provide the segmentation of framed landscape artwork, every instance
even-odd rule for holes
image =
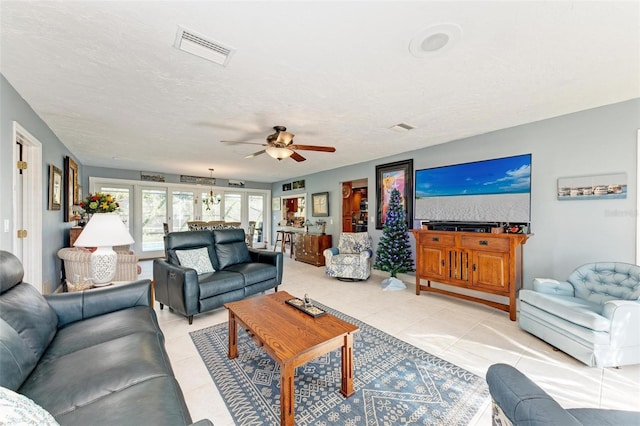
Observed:
[[[558,178],[557,199],[561,201],[578,200],[611,199],[623,199],[627,197],[627,180],[626,173],[570,177]]]
[[[401,161],[376,166],[376,229],[382,229],[385,221],[391,193],[394,188],[399,190],[401,194],[406,215],[408,228],[411,229],[413,221],[412,217],[413,213],[412,205],[413,187],[413,159]]]

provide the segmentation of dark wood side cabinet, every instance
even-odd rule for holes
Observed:
[[[311,264],[317,266],[325,266],[325,259],[323,253],[324,250],[332,247],[332,235],[319,234],[299,233],[296,234],[295,247],[295,260]]]
[[[416,241],[416,294],[419,295],[421,291],[430,291],[449,295],[485,304],[508,312],[511,320],[516,321],[516,300],[518,291],[522,286],[522,247],[531,235],[525,234],[482,234],[466,232],[457,232],[413,230]],[[509,298],[508,305],[442,289],[431,286],[431,281]],[[426,279],[426,285],[421,282]]]
[[[83,230],[85,228],[79,227],[71,227],[69,231],[70,241],[68,246],[73,247],[75,242]]]

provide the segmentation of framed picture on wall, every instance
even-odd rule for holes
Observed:
[[[279,197],[273,197],[272,200],[272,210],[275,211],[280,211],[281,209],[281,204],[280,206],[281,198]]]
[[[62,203],[62,191],[63,185],[62,170],[57,167],[53,165],[49,165],[49,197],[48,210],[60,210]]]
[[[312,216],[317,217],[324,217],[329,216],[329,192],[318,193],[312,194]]]
[[[623,199],[627,197],[627,180],[626,173],[616,173],[614,174],[598,175],[571,177],[558,178],[557,195],[557,199],[561,201],[578,200],[611,199]]]
[[[401,194],[406,215],[408,228],[411,229],[413,222],[413,207],[412,203],[413,191],[413,159],[401,161],[376,166],[376,229],[382,229],[385,221],[391,193],[393,189],[398,189]]]
[[[64,184],[64,222],[70,222],[74,220],[75,213],[73,211],[73,205],[79,203],[78,194],[78,167],[76,162],[68,156],[64,159],[64,171],[65,175]]]

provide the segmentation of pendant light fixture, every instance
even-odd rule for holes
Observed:
[[[203,199],[203,203],[206,207],[206,211],[210,211],[212,206],[215,205],[219,204],[221,201],[221,195],[219,194],[214,194],[213,187],[213,182],[214,182],[212,174],[214,170],[213,168],[209,168],[210,174],[211,187],[209,193],[209,195]]]

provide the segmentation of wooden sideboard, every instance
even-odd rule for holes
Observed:
[[[298,233],[295,236],[295,260],[311,264],[317,266],[325,266],[325,259],[323,253],[325,249],[332,247],[332,235],[320,234]]]
[[[421,230],[412,230],[416,240],[416,294],[419,295],[421,291],[429,291],[457,297],[485,304],[508,312],[511,320],[516,321],[516,299],[518,291],[522,286],[522,247],[530,236],[529,234],[483,234],[468,232],[456,232]],[[509,298],[508,304],[496,302],[431,286],[431,281]],[[421,280],[427,281],[425,286]]]

